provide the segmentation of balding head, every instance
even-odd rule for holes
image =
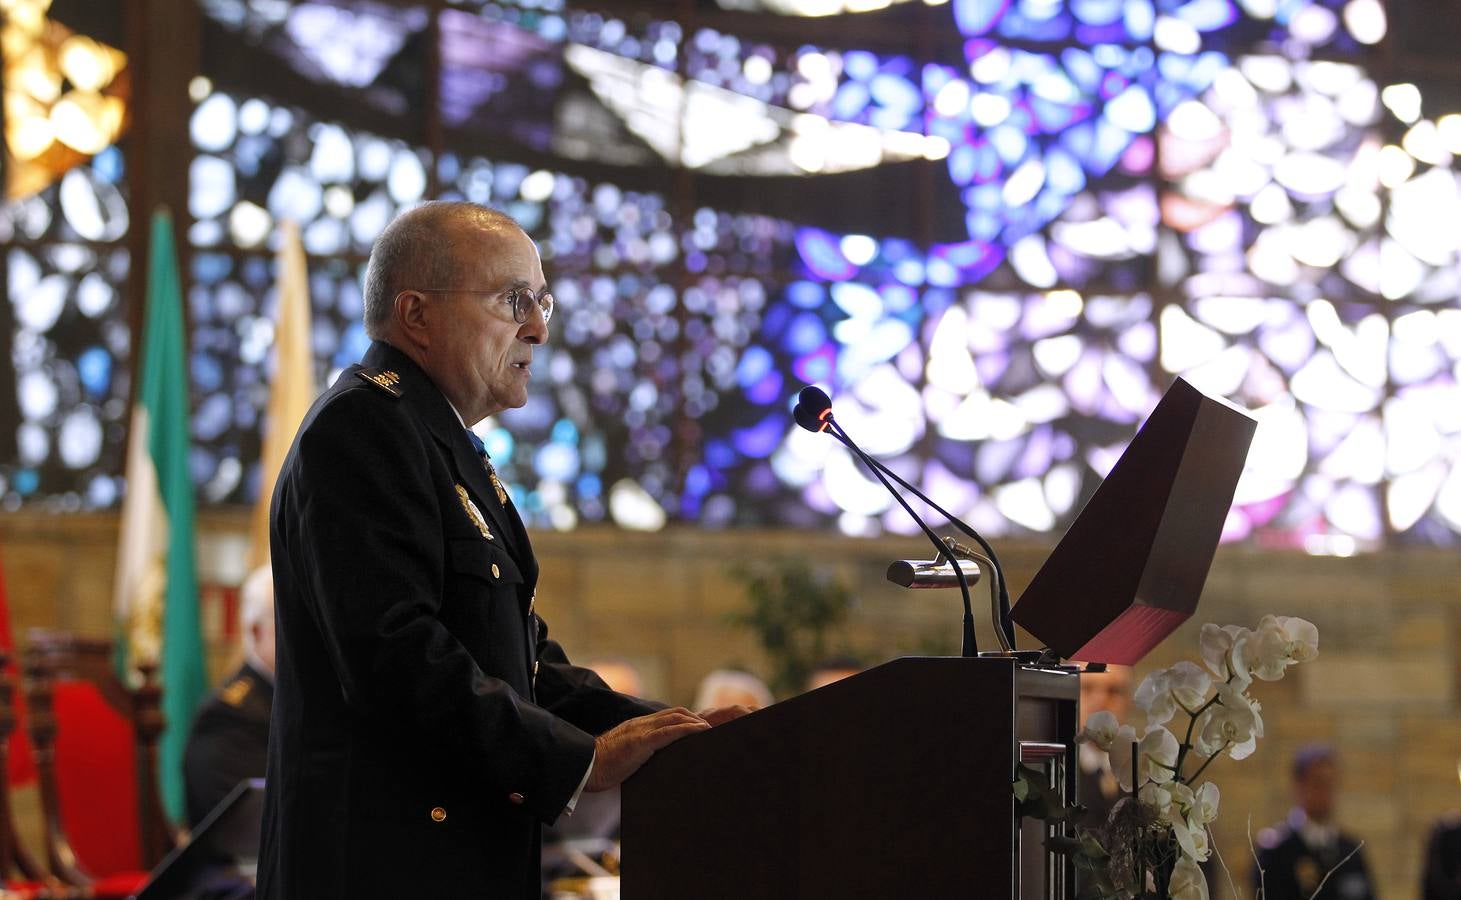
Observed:
[[[461,201],[431,201],[400,214],[379,236],[372,249],[366,274],[364,300],[364,323],[367,335],[373,339],[390,339],[394,314],[394,299],[400,291],[411,288],[477,287],[458,283],[462,268],[459,254],[466,230],[461,225],[473,225],[490,230],[509,229],[522,232],[521,227],[506,214],[479,204]]]

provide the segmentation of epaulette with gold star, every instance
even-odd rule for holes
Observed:
[[[220,699],[226,704],[237,707],[241,705],[253,686],[248,680],[243,678],[239,678],[226,685],[220,692]]]
[[[395,371],[373,368],[369,369],[363,369],[357,373],[361,378],[379,388],[392,397],[398,399],[403,395],[400,386],[400,377]]]

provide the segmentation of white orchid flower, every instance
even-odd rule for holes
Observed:
[[[1224,683],[1217,686],[1217,702],[1203,714],[1195,731],[1194,749],[1200,756],[1210,757],[1220,752],[1226,747],[1231,757],[1236,760],[1246,758],[1256,747],[1256,739],[1263,736],[1263,724],[1258,703],[1245,695],[1235,684]]]
[[[1161,725],[1171,720],[1176,711],[1176,703],[1171,693],[1171,669],[1162,669],[1148,674],[1142,681],[1133,695],[1132,702],[1138,709],[1142,710],[1149,726]]]
[[[1249,630],[1235,625],[1220,626],[1210,623],[1203,625],[1200,635],[1200,648],[1201,656],[1211,672],[1219,679],[1225,680],[1236,672],[1240,678],[1247,679],[1248,673],[1235,666],[1232,657],[1232,652],[1236,644],[1252,634]]]
[[[1184,855],[1176,862],[1168,888],[1169,900],[1208,900],[1209,896],[1205,877],[1195,861]]]
[[[1211,852],[1208,834],[1206,827],[1202,825],[1194,825],[1178,816],[1171,823],[1174,835],[1177,839],[1180,850],[1184,857],[1199,862],[1206,861]]]
[[[1168,685],[1174,700],[1185,712],[1192,713],[1199,709],[1207,699],[1212,682],[1209,675],[1193,662],[1181,661],[1168,670]]]
[[[1161,824],[1171,825],[1175,819],[1181,819],[1181,811],[1177,808],[1172,788],[1180,784],[1173,782],[1162,784],[1148,782],[1138,790],[1138,799],[1141,804],[1150,808]]]
[[[1271,681],[1281,679],[1287,666],[1315,658],[1318,653],[1318,629],[1306,620],[1296,617],[1278,617],[1267,614],[1260,622],[1254,638],[1250,639],[1247,646],[1248,662],[1254,675],[1263,680]]]
[[[1103,710],[1092,714],[1075,739],[1080,743],[1090,743],[1102,750],[1109,753],[1119,727],[1119,723],[1114,714]]]
[[[1288,656],[1295,663],[1301,663],[1313,660],[1318,654],[1318,629],[1313,623],[1298,617],[1279,616],[1275,619],[1288,640]]]
[[[1217,817],[1220,798],[1220,793],[1217,785],[1212,782],[1206,782],[1194,792],[1188,815],[1189,820],[1194,824],[1206,825],[1214,821]]]
[[[1138,744],[1135,776],[1138,787],[1148,782],[1164,783],[1172,780],[1180,743],[1167,728],[1157,727],[1148,730]],[[1130,726],[1123,726],[1118,730],[1110,751],[1110,760],[1113,772],[1123,790],[1131,792],[1133,775],[1132,744],[1136,741],[1134,729]]]

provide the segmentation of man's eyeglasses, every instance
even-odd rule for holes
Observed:
[[[536,305],[546,325],[551,320],[555,305],[554,297],[545,289],[536,295],[526,288],[513,288],[503,292],[491,290],[448,288],[416,288],[418,293],[435,293],[448,294],[452,293],[497,295],[502,293],[501,300],[511,306],[514,320],[518,324],[525,324],[532,305]]]

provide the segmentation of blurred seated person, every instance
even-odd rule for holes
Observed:
[[[731,669],[717,669],[709,673],[701,680],[692,709],[700,710],[731,706],[743,707],[752,710],[764,708],[774,703],[774,698],[766,684],[754,675],[744,671]]]
[[[264,566],[249,574],[241,589],[240,625],[244,644],[244,661],[199,708],[185,746],[184,763],[187,823],[193,830],[242,780],[265,776],[270,715],[273,701],[275,661],[274,596],[271,568]]]
[[[621,800],[620,788],[616,786],[606,791],[583,793],[573,811],[560,817],[552,826],[543,826],[542,865],[545,888],[555,879],[580,875],[617,874]],[[643,691],[643,679],[638,669],[628,660],[619,656],[587,660],[583,667],[593,670],[614,692],[639,697]]]
[[[1427,845],[1422,878],[1422,900],[1461,900],[1461,813],[1451,812],[1437,821],[1431,831]],[[1458,764],[1458,774],[1461,774],[1461,764]]]
[[[829,657],[819,662],[808,676],[806,690],[811,691],[860,673],[866,668],[861,659],[846,654]]]
[[[1113,807],[1123,794],[1105,752],[1091,743],[1080,743],[1078,747],[1078,799],[1091,813],[1087,821],[1093,825],[1106,822]],[[1083,728],[1092,714],[1109,711],[1122,725],[1128,722],[1132,692],[1133,673],[1129,666],[1111,665],[1103,672],[1083,672],[1080,676],[1080,724]]]
[[[1317,743],[1301,748],[1294,756],[1291,773],[1295,804],[1284,823],[1262,830],[1258,836],[1257,866],[1252,879],[1255,890],[1262,884],[1265,900],[1372,900],[1377,894],[1362,851],[1357,851],[1358,841],[1339,830],[1335,817],[1340,772],[1333,748]],[[1322,882],[1323,890],[1314,894]]]

